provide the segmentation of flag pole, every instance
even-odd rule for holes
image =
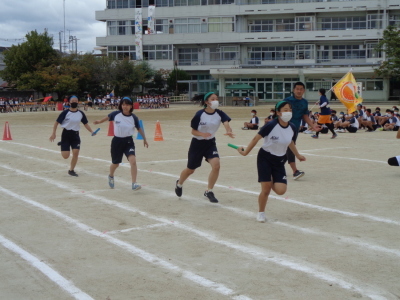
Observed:
[[[345,75],[343,75],[341,79],[337,81],[335,85],[331,87],[332,88],[328,91],[332,91],[332,90],[336,85],[336,84],[342,80],[348,73],[352,73],[353,69],[352,67]]]

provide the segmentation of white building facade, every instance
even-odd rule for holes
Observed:
[[[306,97],[310,99],[318,99],[318,88],[330,89],[333,84],[352,68],[357,81],[362,84],[362,97],[368,101],[387,101],[391,93],[389,80],[377,77],[373,72],[385,58],[383,53],[375,52],[375,47],[383,35],[384,29],[389,25],[400,26],[400,0],[390,0],[328,1],[324,0],[107,0],[105,10],[96,12],[96,20],[106,22],[107,30],[105,37],[97,37],[97,46],[106,47],[107,55],[119,59],[128,57],[132,60],[142,59],[148,60],[155,69],[173,69],[175,63],[190,74],[189,90],[190,96],[211,91],[218,91],[220,95],[233,95],[224,88],[232,83],[245,83],[255,87],[252,95],[258,97],[260,101],[280,100],[289,95],[294,82],[301,81],[306,84]],[[247,91],[236,91],[233,96],[244,96]]]

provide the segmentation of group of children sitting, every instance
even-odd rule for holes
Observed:
[[[374,111],[361,104],[357,104],[357,109],[352,113],[346,114],[341,111],[338,115],[336,110],[331,109],[331,119],[334,126],[335,132],[343,133],[347,132],[351,133],[355,133],[359,130],[363,129],[367,132],[372,132],[377,130],[388,131],[398,131],[400,126],[400,118],[399,109],[396,105],[390,109],[386,109],[384,115],[381,111],[380,107],[376,107]],[[252,129],[257,130],[259,126],[259,120],[256,110],[252,110],[251,113],[252,118],[249,122],[245,122],[242,128],[244,130]],[[301,124],[299,132],[311,134],[315,133],[308,129],[308,124],[303,120]],[[318,123],[319,113],[315,112],[309,111],[309,116],[312,121]],[[275,110],[271,108],[269,116],[264,119],[265,124],[272,121]],[[326,125],[322,125],[322,129],[319,133],[328,133],[328,128]]]

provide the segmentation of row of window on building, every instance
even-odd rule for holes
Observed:
[[[291,18],[263,19],[251,19],[247,20],[247,32],[255,33],[258,32],[278,32],[328,30],[352,30],[375,29],[381,29],[385,27],[384,14],[368,14],[363,16],[331,17],[299,16]],[[155,34],[170,34],[193,33],[224,32],[242,32],[235,27],[235,17],[230,16],[228,17],[181,18],[167,19],[155,19]],[[110,21],[107,24],[108,35],[135,35],[135,20],[130,20]],[[400,13],[396,14],[389,14],[388,25],[400,26]],[[147,35],[147,20],[143,20],[143,33]]]
[[[316,59],[317,63],[328,62],[332,60],[348,60],[372,58],[381,58],[381,53],[376,50],[377,42],[370,42],[365,44],[337,45],[327,45],[301,44],[282,46],[267,46],[269,47],[253,46],[247,47],[247,58],[240,59],[240,46],[236,45],[232,45],[198,48],[179,48],[177,52],[179,65],[217,64],[222,61],[237,61],[242,64],[262,64],[263,61],[286,61]],[[143,45],[143,56],[145,60],[173,60],[173,45]],[[135,46],[108,46],[108,55],[114,59],[123,59],[128,57],[132,60],[136,60],[136,50]]]

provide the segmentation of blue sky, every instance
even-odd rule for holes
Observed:
[[[53,36],[54,40],[54,47],[59,49],[59,32],[64,30],[64,19],[63,0],[14,0],[12,1],[2,1],[0,12],[0,45],[5,47],[22,42],[14,39],[22,39],[29,31],[36,30],[42,34],[46,27],[49,34]],[[65,0],[66,41],[68,42],[69,35],[74,36],[78,39],[78,51],[91,52],[96,45],[96,37],[102,36],[106,36],[106,26],[104,22],[95,21],[95,10],[104,10],[106,6],[106,0]]]

